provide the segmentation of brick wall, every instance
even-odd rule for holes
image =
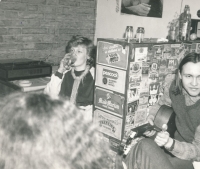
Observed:
[[[86,36],[93,40],[95,31],[96,11],[96,0],[1,0],[0,3],[0,59],[15,58],[23,58],[40,59],[49,61],[55,64],[59,63],[60,59],[64,56],[64,52],[67,41],[74,35],[78,34]]]

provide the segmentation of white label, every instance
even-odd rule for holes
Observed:
[[[183,22],[182,32],[182,36],[186,36],[187,30],[187,28],[188,22],[184,23]]]

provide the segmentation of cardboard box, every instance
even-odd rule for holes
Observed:
[[[97,63],[98,63],[109,66],[118,68],[127,69],[128,61],[128,56],[129,52],[128,48],[125,47],[120,44],[116,44],[103,41],[98,41],[97,48]]]
[[[110,114],[97,109],[94,112],[94,123],[98,126],[98,130],[103,133],[116,139],[121,140],[122,134],[122,129],[123,119],[121,118]]]
[[[94,103],[96,108],[103,109],[103,110],[115,115],[122,117],[123,117],[123,115],[124,109],[123,111],[124,103],[125,99],[124,96],[108,90],[102,89],[97,87],[95,90],[95,101]]]
[[[126,71],[125,71],[118,69],[113,68],[104,66],[102,65],[98,65],[97,63],[96,68],[96,85],[103,88],[118,92],[123,94],[125,93],[126,75]]]

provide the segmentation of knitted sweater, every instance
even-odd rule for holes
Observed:
[[[174,149],[170,152],[173,154],[177,157],[181,159],[197,161],[200,161],[200,100],[199,100],[194,104],[186,107],[187,103],[185,98],[189,96],[186,92],[182,92],[185,94],[174,95],[172,91],[174,90],[175,84],[173,81],[171,85],[170,84],[165,87],[165,90],[163,95],[157,104],[153,106],[150,110],[150,115],[154,116],[161,105],[165,104],[169,106],[172,106],[176,115],[176,121],[177,131],[175,134],[175,142]]]
[[[90,72],[88,72],[85,77],[81,80],[78,90],[77,96],[76,98],[76,102],[77,106],[83,106],[92,105],[93,103],[93,97],[94,85],[94,81],[93,77]],[[70,98],[72,91],[73,84],[74,82],[74,78],[72,77],[71,70],[64,75],[63,81],[61,85],[61,89],[60,90],[59,95],[63,97],[67,97]],[[74,71],[74,72],[76,76],[80,76],[81,75],[83,71]]]
[[[174,95],[172,91],[176,90],[175,89],[175,85],[173,82],[170,88],[170,93],[169,93],[172,103],[172,107],[174,111],[176,114],[176,120],[175,118],[177,130],[178,131],[176,136],[180,135],[179,140],[181,136],[183,138],[179,141],[185,141],[191,144],[194,139],[194,136],[196,128],[200,125],[200,100],[198,100],[195,104],[188,106],[186,106],[185,102],[185,98],[183,94]]]

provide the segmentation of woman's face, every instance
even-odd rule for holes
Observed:
[[[200,62],[196,63],[189,62],[187,63],[182,67],[182,71],[181,74],[179,71],[179,75],[180,79],[182,79],[183,88],[185,89],[190,96],[194,97],[199,95],[200,93]]]
[[[76,60],[73,65],[74,65],[75,68],[83,68],[84,71],[87,61],[87,60],[89,57],[87,54],[87,50],[85,46],[83,45],[78,45],[77,47],[73,47],[71,48],[71,52],[73,56],[73,58],[77,59]]]

